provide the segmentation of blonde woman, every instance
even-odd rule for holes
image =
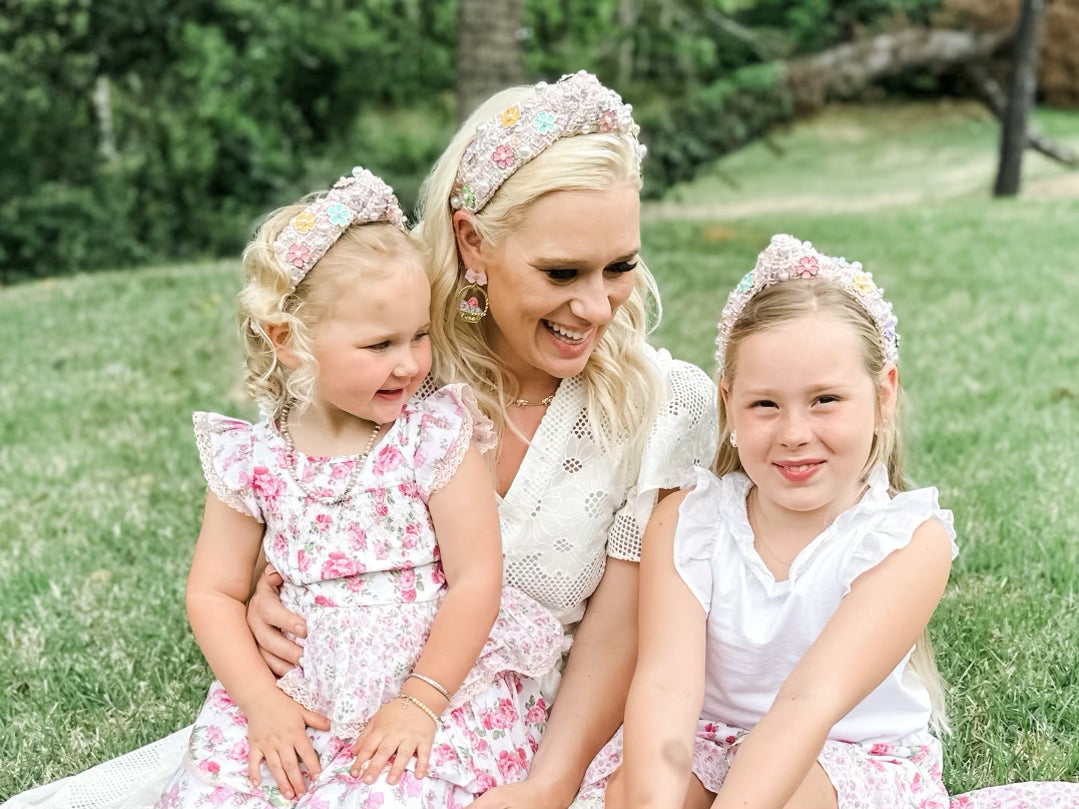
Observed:
[[[432,286],[433,379],[466,382],[474,388],[482,410],[494,423],[499,437],[493,470],[502,532],[505,583],[523,590],[559,615],[565,630],[566,665],[542,687],[551,709],[547,728],[527,776],[519,783],[493,789],[471,805],[479,808],[601,806],[604,776],[616,766],[621,745],[615,740],[585,778],[590,763],[619,727],[636,654],[637,574],[641,533],[657,500],[686,481],[693,464],[710,461],[716,449],[715,386],[701,370],[646,345],[649,306],[657,291],[640,254],[639,193],[643,152],[629,106],[590,75],[578,72],[554,84],[512,89],[494,96],[465,123],[431,173],[423,189],[422,218],[415,232],[425,250]],[[272,626],[292,627],[296,619],[281,610],[264,584],[254,598],[249,618],[261,643],[284,670],[297,653]]]

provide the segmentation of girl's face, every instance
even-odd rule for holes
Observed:
[[[738,454],[743,468],[758,488],[760,509],[820,517],[824,525],[857,501],[863,488],[862,471],[868,457],[877,423],[893,411],[899,378],[894,365],[888,366],[879,381],[871,377],[865,367],[861,339],[853,326],[827,314],[816,313],[775,325],[745,339],[738,348],[732,384],[720,386],[729,422],[737,432]]]
[[[430,287],[422,269],[410,267],[394,267],[385,273],[377,271],[358,282],[342,286],[333,302],[312,329],[312,352],[318,363],[315,406],[322,408],[329,414],[344,413],[381,424],[393,421],[429,372],[431,364],[429,332]]]
[[[492,348],[510,371],[521,381],[540,373],[554,378],[568,378],[580,374],[614,315],[633,290],[636,279],[635,268],[640,247],[639,196],[636,187],[626,182],[601,190],[556,191],[546,195],[532,204],[520,225],[496,245],[481,244],[477,256],[488,278],[489,315],[484,321]]]

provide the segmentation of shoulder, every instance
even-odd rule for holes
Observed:
[[[674,358],[666,349],[656,348],[646,344],[644,348],[644,355],[666,385],[669,399],[677,403],[686,404],[700,400],[705,400],[715,405],[717,388],[713,379],[699,367],[691,363]]]

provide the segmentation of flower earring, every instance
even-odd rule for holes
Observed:
[[[736,432],[735,430],[732,430],[729,436],[729,442],[732,447],[737,448],[738,446]]]
[[[486,290],[487,278],[483,271],[474,271],[470,268],[465,271],[466,286],[461,287],[458,293],[460,298],[459,303],[458,315],[463,320],[470,323],[478,323],[487,313],[489,306]]]

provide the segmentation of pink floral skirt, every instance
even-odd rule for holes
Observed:
[[[535,681],[507,673],[466,704],[443,715],[443,725],[436,733],[427,776],[417,780],[412,774],[414,759],[397,785],[387,784],[385,770],[372,786],[349,774],[354,758],[351,752],[352,738],[344,739],[327,732],[307,731],[323,767],[318,780],[308,784],[308,792],[298,800],[285,799],[263,762],[261,787],[253,787],[247,778],[247,721],[219,683],[215,682],[195,723],[182,768],[171,779],[154,809],[189,809],[218,806],[230,809],[266,809],[270,807],[294,809],[456,809],[473,801],[476,796],[497,785],[516,782],[524,778],[545,725],[547,710]]]
[[[1015,809],[1079,809],[1079,783],[1061,782],[1031,782],[989,787],[949,798],[941,779],[942,757],[940,742],[928,732],[905,740],[903,744],[860,744],[831,740],[826,742],[817,759],[836,789],[839,809]],[[710,792],[719,792],[745,731],[719,723],[700,720],[693,750],[692,772]],[[593,761],[587,772],[573,809],[602,809],[607,780],[622,763],[622,732],[620,728]]]

